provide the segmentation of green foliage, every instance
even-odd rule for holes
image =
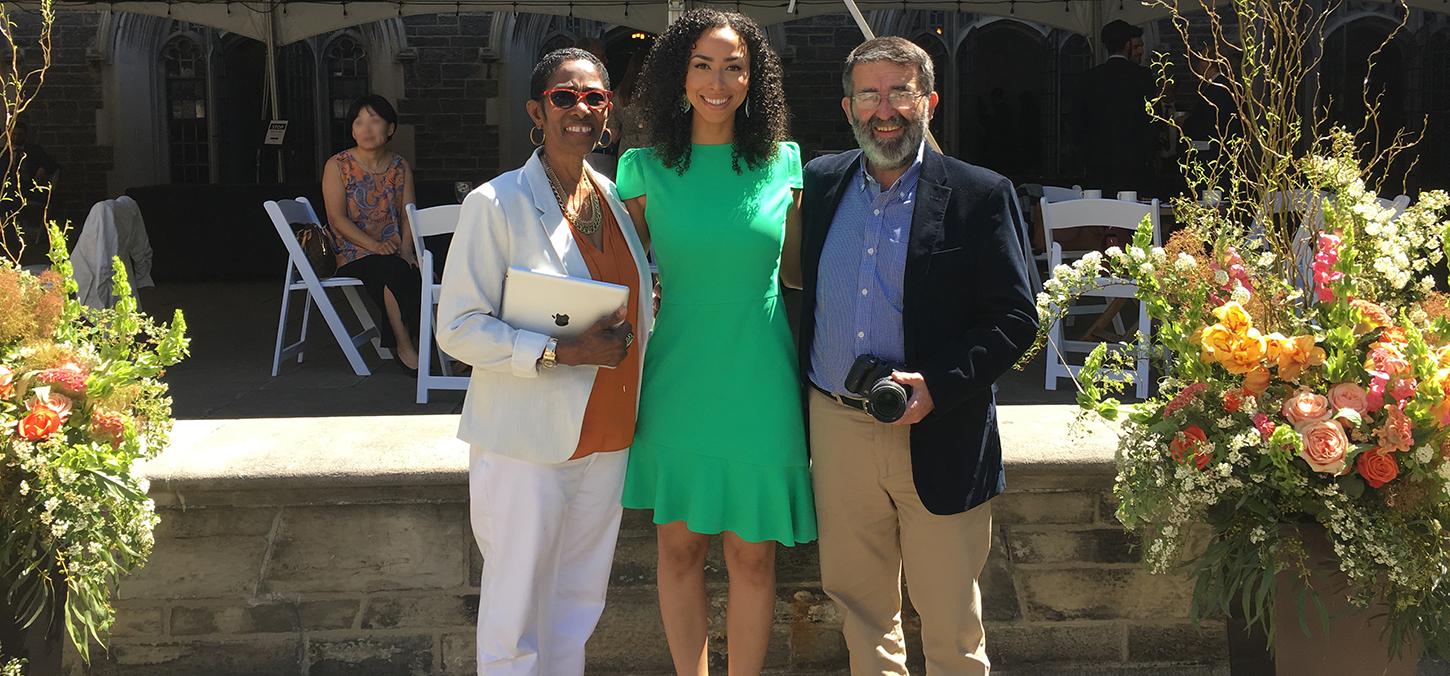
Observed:
[[[0,438],[0,520],[10,526],[0,543],[0,587],[22,627],[50,621],[53,613],[62,612],[68,637],[86,660],[92,643],[103,644],[116,615],[109,598],[119,577],[144,564],[154,542],[153,529],[157,520],[146,482],[132,472],[136,462],[153,456],[166,446],[172,422],[167,385],[160,380],[164,369],[179,362],[188,352],[185,324],[178,311],[170,325],[160,325],[138,311],[119,259],[114,262],[116,307],[102,311],[85,307],[78,302],[63,230],[50,225],[52,269],[60,274],[50,281],[64,296],[60,320],[50,329],[0,346],[0,422],[17,433]],[[57,577],[66,587],[64,608],[57,608]],[[39,424],[62,410],[54,430]],[[10,267],[10,278],[22,273]]]

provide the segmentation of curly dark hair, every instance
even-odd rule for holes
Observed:
[[[732,165],[737,174],[741,172],[741,158],[754,169],[765,166],[778,153],[778,141],[787,140],[789,115],[782,84],[782,68],[778,57],[766,40],[764,33],[753,20],[740,14],[709,9],[693,9],[683,14],[653,43],[633,97],[641,112],[640,117],[650,143],[664,166],[683,174],[690,165],[692,114],[679,105],[684,96],[684,82],[693,47],[703,33],[712,28],[729,27],[744,41],[749,57],[748,117],[745,104],[736,109]]]

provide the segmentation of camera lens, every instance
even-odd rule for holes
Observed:
[[[872,385],[867,397],[871,415],[882,422],[890,423],[899,420],[905,413],[909,395],[905,387],[889,378],[882,378]]]

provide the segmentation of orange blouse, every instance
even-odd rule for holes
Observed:
[[[595,453],[623,450],[632,444],[636,422],[641,362],[638,339],[630,346],[623,361],[615,369],[599,368],[585,411],[579,443],[571,459],[578,459]],[[629,287],[628,323],[638,332],[640,324],[638,314],[640,294],[638,269],[628,244],[607,202],[601,198],[603,213],[601,229],[603,249],[599,249],[570,222],[574,238],[594,280],[623,285]],[[595,190],[604,195],[603,191],[596,186]]]

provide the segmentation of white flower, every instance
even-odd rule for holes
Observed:
[[[22,480],[19,485],[19,492],[22,496],[26,495],[30,492],[30,488],[28,484],[25,480]]]
[[[1420,280],[1420,290],[1425,293],[1428,293],[1434,290],[1435,281],[1433,277],[1427,275]]]
[[[1241,305],[1249,303],[1251,298],[1251,293],[1240,284],[1237,284],[1231,293],[1232,300],[1241,304]]]
[[[1197,266],[1197,261],[1188,253],[1180,252],[1174,262],[1174,268],[1178,271],[1184,273],[1193,271]]]
[[[1123,255],[1123,252],[1121,248],[1117,246],[1109,246],[1103,253],[1107,258],[1112,259],[1117,258]]]
[[[1426,443],[1415,450],[1415,458],[1422,464],[1430,462],[1434,456],[1434,449]]]
[[[1214,274],[1214,282],[1220,285],[1226,285],[1230,279],[1227,271],[1222,269],[1217,269]]]

